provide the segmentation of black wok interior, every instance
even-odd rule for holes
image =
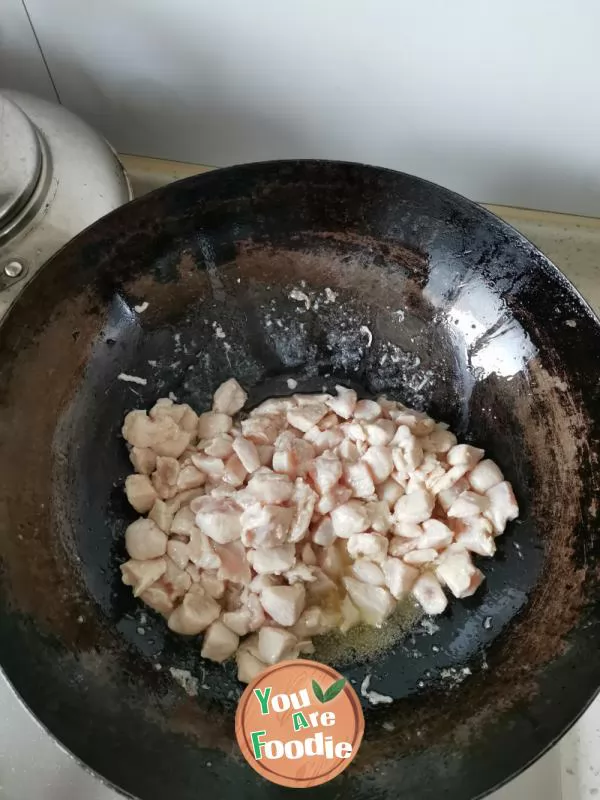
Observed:
[[[20,297],[0,327],[0,663],[28,707],[61,743],[102,777],[142,800],[186,800],[200,796],[281,797],[292,792],[267,783],[244,763],[233,740],[233,715],[241,689],[232,666],[202,661],[198,641],[172,635],[161,618],[135,600],[120,580],[124,528],[134,517],[121,488],[131,469],[120,430],[124,414],[169,393],[203,411],[219,383],[233,375],[249,390],[251,403],[289,391],[287,378],[298,381],[298,391],[319,391],[344,382],[369,397],[384,393],[448,422],[459,438],[485,448],[515,487],[522,514],[499,541],[498,557],[484,561],[485,587],[469,600],[455,601],[436,623],[419,622],[383,653],[340,665],[357,687],[369,672],[373,689],[396,698],[391,706],[365,707],[366,733],[360,753],[346,772],[307,796],[425,800],[479,797],[529,764],[560,736],[597,692],[599,671],[597,471],[600,423],[600,331],[598,321],[565,278],[522,236],[485,210],[437,186],[400,173],[352,164],[311,161],[266,163],[229,168],[175,183],[115,211],[81,234],[51,260]],[[199,680],[199,695],[190,698],[173,678],[169,668],[187,669]],[[145,378],[146,386],[117,379],[121,372]],[[290,292],[307,294],[310,308]]]

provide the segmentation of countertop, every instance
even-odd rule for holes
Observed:
[[[109,789],[72,759],[38,724],[25,710],[6,681],[0,676],[0,800],[117,800],[122,796]],[[491,800],[600,800],[600,698],[597,699],[579,721],[554,748],[521,775],[490,796]],[[515,227],[540,248],[568,277],[600,316],[600,219],[489,205],[489,209]],[[203,166],[123,155],[122,160],[130,176],[136,196],[175,180],[210,169]]]

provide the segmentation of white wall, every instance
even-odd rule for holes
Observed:
[[[33,93],[48,100],[56,100],[56,95],[24,6],[21,0],[0,0],[0,88],[5,87]]]
[[[483,201],[600,215],[600,3],[594,0],[298,0],[51,0],[25,0],[63,102],[101,129],[121,151],[218,165],[269,158],[316,157],[349,159],[391,166],[429,178]]]

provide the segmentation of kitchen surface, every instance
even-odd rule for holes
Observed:
[[[9,800],[55,800],[116,800],[119,795],[88,772],[64,751],[26,712],[6,682],[2,680],[0,687],[0,796]],[[492,795],[493,800],[514,800],[543,797],[547,800],[590,800],[600,794],[600,700],[596,700],[564,739],[528,770]],[[493,205],[492,210],[527,236],[561,268],[596,311],[600,311],[600,282],[598,278],[600,255],[600,219],[527,210]],[[134,193],[138,196],[171,181],[209,169],[190,164],[123,155],[122,160],[130,177]]]

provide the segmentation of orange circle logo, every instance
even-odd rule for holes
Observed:
[[[329,781],[342,772],[356,755],[364,734],[364,719],[361,706],[355,691],[343,676],[328,666],[312,661],[301,659],[281,662],[265,670],[248,685],[240,700],[236,715],[236,737],[244,757],[257,772],[274,783],[289,787],[313,787]]]

